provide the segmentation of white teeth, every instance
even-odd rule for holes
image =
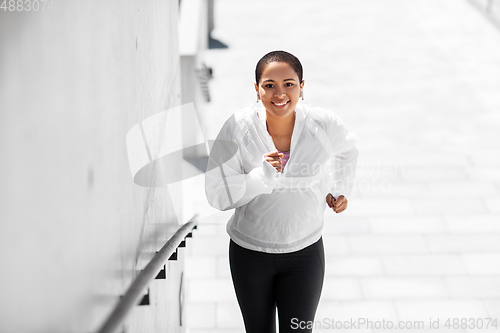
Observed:
[[[279,106],[283,106],[288,103],[286,102],[282,103],[274,103],[275,105]]]

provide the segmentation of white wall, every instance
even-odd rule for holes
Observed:
[[[141,267],[168,238],[167,223],[177,224],[168,195],[162,188],[144,188],[133,184],[128,162],[125,140],[126,132],[137,123],[154,114],[180,104],[180,66],[178,48],[178,0],[162,1],[53,1],[53,8],[35,12],[0,12],[0,296],[0,332],[94,332]],[[168,316],[164,316],[155,324],[157,328],[164,326]]]

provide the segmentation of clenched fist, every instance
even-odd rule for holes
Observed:
[[[336,213],[340,213],[344,211],[347,207],[348,203],[347,197],[346,199],[345,196],[341,195],[337,197],[337,199],[336,200],[330,192],[326,197],[326,201],[330,208],[332,208]]]
[[[274,167],[276,168],[278,172],[281,172],[282,170],[282,158],[284,154],[282,153],[279,153],[277,150],[264,154],[264,159]]]

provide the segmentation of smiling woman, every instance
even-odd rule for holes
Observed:
[[[313,321],[321,293],[325,270],[325,263],[322,239],[322,229],[326,204],[338,214],[347,208],[347,197],[352,187],[358,153],[355,144],[357,137],[348,131],[340,119],[331,111],[299,103],[303,93],[302,65],[296,57],[284,51],[274,51],[265,55],[257,64],[255,89],[263,107],[248,107],[233,114],[224,124],[217,137],[209,157],[205,181],[206,193],[209,204],[220,210],[236,209],[227,224],[227,231],[230,237],[229,256],[231,273],[238,302],[240,306],[247,332],[263,333],[276,331],[275,314],[278,309],[279,332],[311,332],[312,329],[292,327],[292,320]],[[231,145],[238,148],[231,158],[221,158]]]
[[[269,133],[273,139],[277,149],[281,151],[289,151],[292,133],[295,121],[295,114],[294,109],[298,102],[304,86],[304,82],[302,79],[302,67],[298,59],[288,53],[282,52],[271,52],[262,58],[257,65],[256,72],[256,79],[255,88],[257,92],[257,97],[262,103],[268,113],[266,124]],[[274,159],[269,161],[270,163],[275,162]]]

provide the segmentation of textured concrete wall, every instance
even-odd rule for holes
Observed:
[[[167,192],[160,188],[143,188],[133,183],[129,168],[125,140],[126,132],[138,122],[161,111],[180,104],[180,67],[178,51],[178,1],[54,1],[51,8],[34,12],[0,12],[0,276],[0,332],[94,332],[142,266],[166,240],[169,224],[177,224]],[[154,317],[159,321],[151,324],[159,329],[165,326],[168,316]]]

